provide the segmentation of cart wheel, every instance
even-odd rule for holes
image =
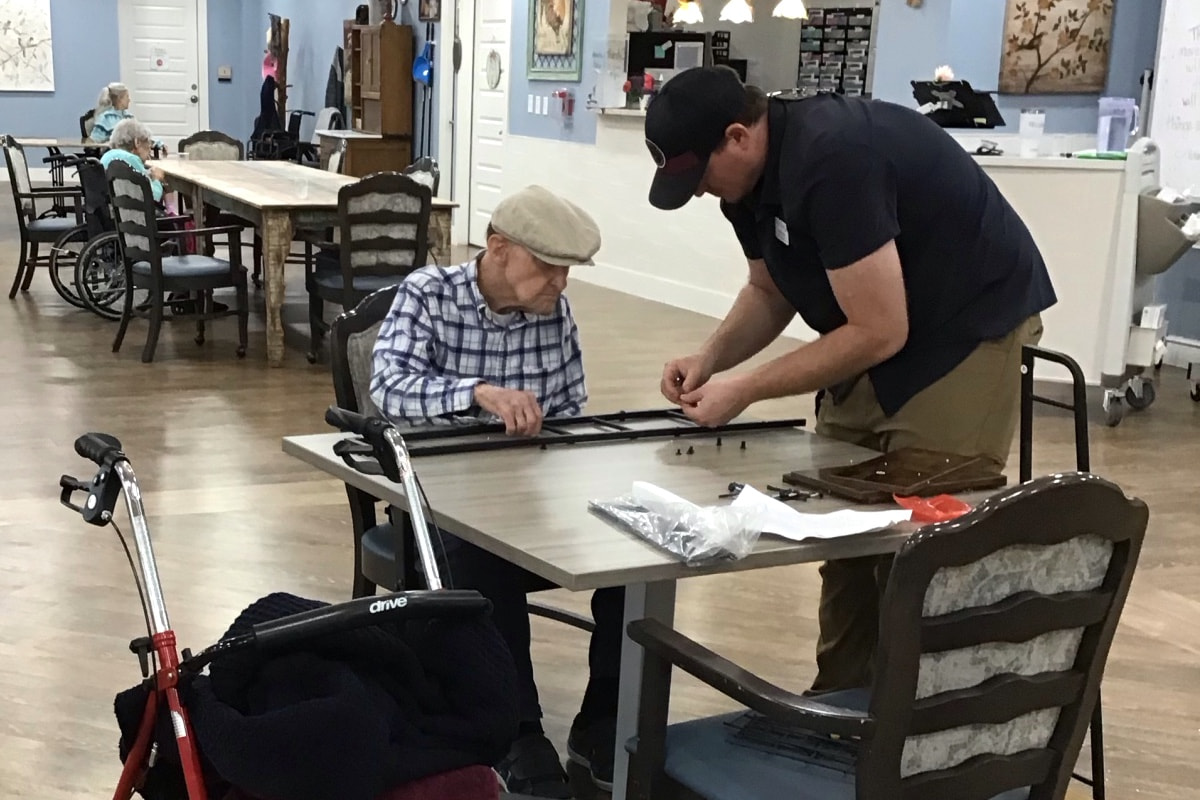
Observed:
[[[1105,412],[1105,424],[1109,427],[1116,427],[1122,421],[1124,414],[1124,406],[1119,398],[1114,397],[1107,405],[1104,410]]]
[[[1192,400],[1196,402],[1200,402],[1200,383],[1194,383],[1191,388],[1190,392],[1190,396]]]
[[[1141,396],[1138,395],[1133,386],[1127,387],[1125,394],[1125,401],[1132,410],[1141,411],[1150,407],[1154,402],[1156,398],[1156,392],[1154,384],[1148,381],[1141,381]]]

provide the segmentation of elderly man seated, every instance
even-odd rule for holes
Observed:
[[[401,285],[374,347],[371,395],[377,407],[396,422],[419,425],[502,420],[509,435],[537,435],[545,418],[580,414],[587,397],[578,332],[564,291],[571,265],[590,264],[601,243],[598,228],[588,213],[541,187],[531,186],[505,199],[495,208],[487,232],[486,249],[469,262],[448,268],[428,267],[413,272]],[[456,588],[476,589],[492,601],[494,620],[517,662],[522,726],[507,758],[495,767],[512,793],[563,799],[572,796],[559,756],[544,733],[530,654],[530,623],[525,594],[555,587],[552,583],[444,532],[448,574]],[[591,603],[595,628],[589,647],[590,679],[568,741],[569,759],[586,767],[599,787],[611,789],[624,591],[618,588],[595,591]]]

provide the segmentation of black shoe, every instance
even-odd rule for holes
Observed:
[[[616,720],[615,716],[584,723],[577,715],[569,734],[567,746],[569,760],[587,769],[594,784],[602,790],[611,793],[613,789]]]
[[[572,796],[567,775],[552,743],[542,734],[528,734],[514,741],[507,756],[495,768],[503,783],[505,792],[541,798],[554,798],[558,800],[570,800]]]

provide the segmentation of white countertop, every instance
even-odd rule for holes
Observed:
[[[1071,158],[1059,156],[1039,157],[1024,157],[1004,155],[994,156],[973,155],[976,161],[984,167],[1053,169],[1062,170],[1083,170],[1119,172],[1124,170],[1126,164],[1124,160],[1079,158]]]

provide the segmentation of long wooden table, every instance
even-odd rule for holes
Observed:
[[[281,366],[284,360],[284,339],[281,311],[285,295],[284,265],[291,248],[295,230],[336,227],[338,192],[341,187],[356,182],[355,178],[283,161],[194,161],[178,157],[168,157],[152,162],[162,169],[171,188],[190,195],[198,217],[207,204],[252,222],[258,228],[263,244],[266,314],[267,359],[270,366]],[[446,264],[449,256],[450,216],[457,204],[434,198],[431,216],[429,254],[437,263]]]
[[[874,458],[877,452],[794,428],[726,436],[719,447],[715,437],[630,441],[591,445],[555,445],[550,447],[419,457],[414,462],[439,527],[573,591],[626,586],[625,623],[649,617],[673,625],[676,581],[687,577],[895,552],[918,526],[907,522],[883,531],[835,539],[794,542],[768,536],[761,537],[751,554],[738,561],[693,567],[618,529],[589,511],[589,500],[614,498],[629,493],[632,480],[648,481],[697,504],[711,505],[729,502],[718,498],[732,480],[757,487],[778,483],[785,472],[831,467]],[[340,480],[400,508],[408,508],[402,488],[380,476],[363,475],[333,454],[333,446],[347,435],[328,433],[284,438],[283,451]],[[624,799],[628,760],[623,744],[635,734],[639,710],[642,663],[641,649],[627,640],[623,646],[613,799]],[[819,512],[855,507],[847,502],[828,498],[796,504],[800,511]]]
[[[58,150],[72,150],[90,148],[101,150],[107,150],[111,146],[107,143],[97,143],[90,140],[77,137],[14,137],[15,141],[24,148],[42,148]]]

